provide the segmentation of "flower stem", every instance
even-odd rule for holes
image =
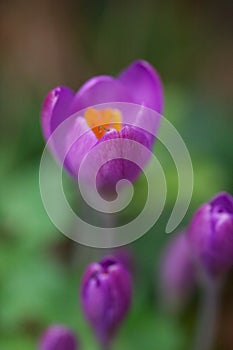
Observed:
[[[198,318],[197,323],[196,333],[194,345],[194,350],[212,350],[214,346],[218,314],[220,298],[220,293],[222,284],[217,281],[209,280],[209,279],[204,282],[203,288],[203,298],[200,306]]]
[[[110,346],[108,345],[103,345],[102,348],[102,350],[110,350]]]
[[[100,346],[101,350],[110,350],[111,346],[111,343],[109,338],[105,336],[101,339],[100,344]]]

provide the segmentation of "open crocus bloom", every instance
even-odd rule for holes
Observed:
[[[163,110],[163,94],[161,82],[157,73],[151,65],[144,61],[135,61],[115,78],[108,76],[100,76],[91,78],[80,88],[76,94],[69,88],[60,86],[49,92],[44,101],[41,114],[43,131],[46,141],[50,138],[54,131],[72,116],[75,116],[58,142],[54,142],[55,153],[59,154],[62,148],[66,150],[64,165],[71,175],[76,177],[83,159],[89,151],[101,143],[108,140],[124,139],[136,141],[151,151],[155,138],[155,134],[159,124],[159,117]],[[112,159],[100,168],[97,179],[98,187],[111,190],[119,180],[124,179],[134,181],[140,172],[140,168],[133,161],[131,154],[135,151],[131,144],[122,143],[120,147],[118,142],[118,153],[114,152]],[[129,118],[129,110],[125,112],[118,108],[117,103],[138,106],[134,118]],[[110,153],[115,146],[114,141],[113,144],[108,143],[107,149]],[[140,106],[144,108],[144,113],[139,113]],[[101,104],[108,104],[101,108],[97,108]],[[147,117],[145,110],[149,110]],[[146,123],[146,130],[143,128]],[[124,153],[124,157],[120,156]]]

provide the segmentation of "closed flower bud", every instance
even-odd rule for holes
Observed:
[[[192,258],[189,243],[185,232],[177,235],[171,239],[166,247],[161,260],[160,271],[160,286],[162,297],[166,303],[170,308],[175,309],[180,308],[190,295],[195,283],[196,276],[195,271],[195,267]]]
[[[42,336],[39,345],[39,350],[77,350],[79,349],[78,344],[76,338],[74,334],[71,330],[66,327],[62,325],[52,325],[54,326],[49,327]]]
[[[102,262],[90,264],[83,277],[81,291],[81,301],[83,310],[86,317],[91,326],[94,330],[100,342],[104,348],[108,348],[118,328],[128,312],[131,301],[132,293],[132,284],[131,277],[128,271],[119,261],[114,258],[106,258],[101,261]]]
[[[227,193],[220,193],[211,200],[200,207],[194,215],[188,229],[188,234],[193,254],[197,261],[207,272],[210,277],[215,277],[229,270],[233,265],[233,197]]]

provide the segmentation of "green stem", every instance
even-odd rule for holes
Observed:
[[[198,318],[197,323],[196,335],[194,345],[194,350],[212,350],[214,346],[214,341],[215,341],[217,321],[218,315],[220,296],[221,286],[222,284],[217,281],[209,280],[209,279],[204,282],[203,298],[200,306]]]
[[[102,348],[102,350],[110,350],[110,346],[108,345],[103,345]]]

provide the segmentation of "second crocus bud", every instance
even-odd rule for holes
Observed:
[[[178,234],[171,238],[164,250],[161,260],[160,267],[160,284],[161,296],[164,300],[165,304],[169,306],[170,309],[176,310],[180,308],[189,296],[195,284],[196,280],[196,275],[194,263],[192,259],[189,243],[186,234],[182,232],[183,233]]]
[[[40,340],[38,349],[41,350],[77,350],[79,349],[76,337],[72,331],[66,327],[62,325],[52,325],[45,331]]]
[[[114,258],[106,258],[101,261],[102,262],[90,264],[83,277],[81,289],[81,302],[84,313],[88,321],[94,330],[103,348],[109,348],[111,341],[117,330],[127,313],[131,302],[132,292],[132,282],[131,277],[128,271],[119,261]]]
[[[229,270],[233,265],[233,198],[230,194],[222,192],[218,194],[211,200],[200,207],[194,215],[188,229],[188,234],[193,254],[196,260],[212,278],[214,278]]]

